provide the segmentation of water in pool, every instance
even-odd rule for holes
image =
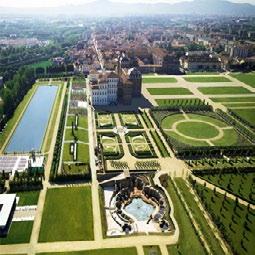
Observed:
[[[51,112],[55,99],[58,87],[56,86],[42,86],[44,85],[38,87],[29,104],[18,125],[10,140],[5,152],[29,152],[32,150],[40,151],[41,147],[47,127]]]
[[[140,198],[133,198],[131,203],[130,204],[126,206],[124,210],[129,214],[133,215],[138,221],[147,221],[154,210],[154,207],[150,204],[146,203]]]

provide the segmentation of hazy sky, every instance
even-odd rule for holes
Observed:
[[[32,7],[48,7],[64,5],[68,5],[72,4],[73,5],[80,4],[93,1],[94,0],[0,0],[0,6],[5,7],[19,7],[23,8]],[[154,2],[168,2],[172,3],[184,1],[188,1],[186,0],[112,0],[110,1],[127,2]],[[230,0],[233,2],[248,2],[254,4],[255,4],[255,0]]]

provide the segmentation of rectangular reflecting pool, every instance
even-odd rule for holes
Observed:
[[[43,141],[50,117],[52,108],[57,94],[58,86],[48,86],[40,85],[37,89],[25,111],[8,144],[6,148],[5,147],[5,152],[9,153],[13,153],[15,152],[20,153],[25,152],[29,152],[33,150],[40,151]]]

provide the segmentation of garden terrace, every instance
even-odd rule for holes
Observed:
[[[125,137],[127,143],[131,154],[132,155],[135,157],[140,158],[152,158],[157,157],[152,145],[150,142],[150,141],[145,132],[129,132]]]
[[[211,111],[203,112],[199,111],[177,112],[173,110],[157,110],[152,109],[152,115],[158,126],[162,132],[169,144],[174,150],[175,154],[181,157],[185,155],[192,158],[198,156],[199,152],[205,156],[206,151],[208,151],[207,157],[212,157],[219,156],[220,149],[224,149],[228,156],[230,154],[226,152],[229,149],[231,153],[235,150],[240,150],[240,155],[248,150],[250,153],[254,153],[254,149],[250,142],[231,125],[227,123],[217,114]]]
[[[138,114],[130,113],[120,113],[119,116],[120,121],[122,126],[124,126],[128,128],[129,129],[138,129],[143,128],[143,127],[140,120],[138,116]]]
[[[96,116],[96,125],[98,129],[110,129],[116,126],[115,120],[113,114],[109,113],[97,113]]]
[[[203,185],[198,184],[193,182],[194,191],[195,190],[199,196],[205,208],[211,216],[214,222],[232,249],[233,253],[238,254],[244,254],[251,255],[254,253],[255,231],[255,211],[239,203],[238,199],[233,200],[220,193],[216,190],[212,190]]]

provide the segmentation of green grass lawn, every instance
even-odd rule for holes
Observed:
[[[206,95],[215,95],[234,94],[250,94],[253,93],[248,90],[248,89],[241,87],[200,87],[198,88],[200,92]]]
[[[255,97],[225,97],[223,98],[210,98],[212,101],[217,102],[253,102],[255,101]]]
[[[228,130],[224,130],[224,136],[221,138],[217,140],[212,141],[212,142],[214,145],[215,146],[228,146],[237,145],[239,142],[239,136],[236,130],[234,129],[226,129]],[[248,145],[250,144],[247,140],[243,140],[245,141],[242,141],[242,145]]]
[[[89,171],[88,166],[85,165],[81,165],[73,163],[74,164],[63,164],[62,167],[62,173],[69,174],[82,174],[86,173],[85,174],[89,173]]]
[[[198,206],[194,199],[194,196],[191,194],[189,189],[185,183],[184,179],[180,178],[176,178],[175,180],[177,185],[185,200],[188,206],[191,211],[193,216],[198,224],[207,242],[213,254],[222,255],[224,255],[224,252],[221,247],[213,232],[208,224],[207,220],[204,217],[203,213]]]
[[[89,152],[89,145],[85,144],[78,144],[78,155],[77,160],[84,163],[89,163],[90,159]]]
[[[160,106],[169,106],[182,105],[180,106],[185,105],[199,105],[204,103],[199,99],[195,98],[190,99],[186,98],[188,99],[155,99],[155,100],[159,107]]]
[[[253,87],[255,87],[255,74],[254,72],[252,73],[247,73],[243,74],[245,73],[241,74],[243,73],[237,74],[232,74],[230,75],[242,82]]]
[[[226,174],[213,174],[215,175],[209,174],[203,175],[200,177],[215,185],[229,192],[234,194],[239,197],[251,203],[255,204],[255,186],[254,182],[255,178],[255,173],[251,173],[235,174],[230,173]]]
[[[102,127],[106,127],[113,126],[114,122],[113,124],[113,116],[110,114],[97,114],[97,116],[98,126],[104,128]]]
[[[137,118],[135,114],[121,114],[122,122],[123,120],[124,125],[127,125],[138,126],[138,122]]]
[[[173,114],[165,117],[162,121],[161,123],[161,127],[164,129],[171,129],[174,123],[178,121],[186,119],[185,118],[183,114],[176,113],[178,114]]]
[[[180,230],[180,234],[178,244],[167,246],[169,254],[173,255],[177,255],[184,254],[182,255],[191,254],[191,250],[193,255],[194,254],[199,255],[204,255],[206,254],[204,249],[202,245],[199,240],[199,237],[197,236],[193,226],[186,212],[182,203],[179,198],[173,185],[171,181],[169,179],[167,190],[170,196],[174,206],[174,216],[178,224]]]
[[[128,255],[137,255],[137,252],[135,247],[131,247],[133,248],[116,248],[102,249],[94,250],[82,251],[70,252],[52,253],[36,253],[39,255],[39,254],[42,255],[121,255],[119,254]]]
[[[175,83],[178,81],[175,78],[171,77],[144,77],[143,79],[143,83],[150,83],[148,84],[155,83]]]
[[[149,88],[147,89],[150,94],[153,95],[192,95],[192,92],[189,90],[185,88],[183,88],[179,87],[181,88]]]
[[[69,241],[92,240],[94,239],[93,232],[93,222],[91,189],[88,185],[84,187],[47,189],[47,192],[42,219],[39,238],[39,242]]]
[[[248,122],[252,125],[255,126],[255,109],[233,109],[231,110],[243,119]]]
[[[87,130],[79,129],[78,130],[74,130],[74,135],[79,139],[77,140],[85,143],[88,143],[88,132]],[[74,137],[72,133],[72,128],[66,128],[65,133],[65,141],[73,141],[74,139]]]
[[[119,154],[119,150],[120,151],[118,142],[117,137],[111,137],[106,135],[102,135],[104,136],[101,136],[101,140],[103,147],[103,151],[106,153]]]
[[[88,128],[88,123],[87,116],[83,116],[79,115],[78,122],[78,126],[86,129]],[[68,116],[67,121],[67,126],[70,127],[72,126],[72,121],[75,125],[75,116]]]
[[[159,246],[151,246],[147,245],[149,246],[145,246],[143,247],[144,253],[144,255],[161,255],[161,252]]]
[[[235,252],[235,254],[243,254],[252,255],[254,254],[255,232],[255,211],[250,209],[248,211],[247,207],[240,204],[236,206],[236,201],[229,198],[224,199],[224,195],[207,188],[200,184],[196,184],[195,187],[204,204],[206,203],[206,207],[209,213],[213,216],[215,222],[216,220],[220,230],[229,244]]]
[[[198,83],[203,83],[220,82],[230,82],[230,80],[228,78],[219,76],[214,77],[206,76],[198,76],[196,77],[184,77],[185,80],[189,82]]]
[[[70,153],[70,143],[64,143],[63,153],[62,157],[62,161],[73,161],[73,157]]]
[[[161,139],[158,134],[157,131],[153,130],[151,130],[151,134],[156,144],[157,145],[162,157],[169,157],[169,154]]]
[[[247,107],[255,107],[255,102],[244,102],[240,103],[223,103],[223,105],[230,109],[234,109],[238,107],[246,108]]]
[[[37,205],[38,200],[40,192],[41,191],[26,191],[22,192],[17,192],[16,194],[18,198],[19,196],[19,199],[18,206],[33,205]]]
[[[8,234],[6,238],[0,237],[0,245],[9,244],[10,244],[29,243],[32,230],[33,226],[33,221],[25,221],[21,222],[14,222],[12,223]]]
[[[219,133],[219,131],[214,127],[206,123],[200,122],[195,122],[191,121],[193,122],[183,122],[177,125],[176,127],[177,131],[186,136],[199,139],[208,139],[216,137]]]

